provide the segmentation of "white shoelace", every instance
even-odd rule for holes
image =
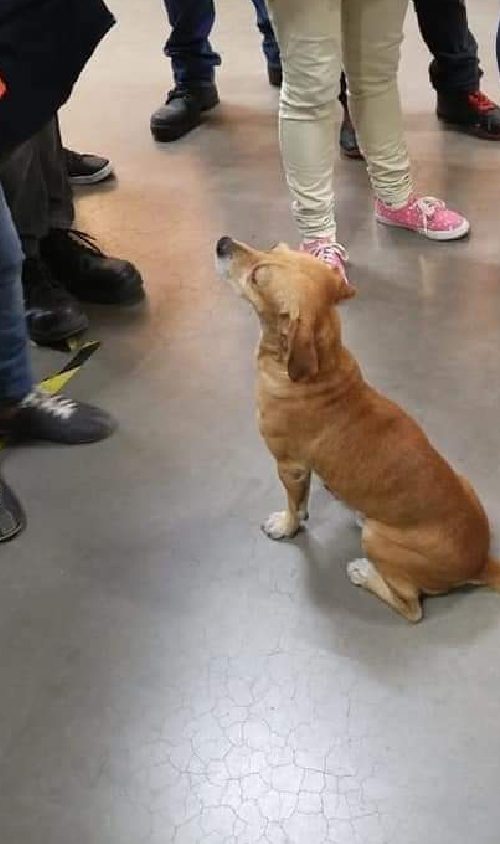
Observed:
[[[323,241],[319,240],[315,242],[309,240],[309,244],[316,243],[311,253],[317,258],[329,264],[336,262],[336,258],[340,258],[343,265],[348,261],[349,256],[346,250],[341,244],[335,242]]]
[[[39,409],[55,417],[66,421],[71,418],[76,409],[76,404],[69,399],[58,396],[51,396],[40,389],[35,389],[25,397],[21,403],[21,407]]]
[[[440,208],[445,207],[445,203],[441,200],[435,197],[429,196],[419,197],[414,203],[422,215],[423,223],[423,229],[426,233],[428,229],[428,223],[433,217],[436,211]]]

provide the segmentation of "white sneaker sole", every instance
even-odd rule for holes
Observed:
[[[113,175],[114,171],[112,162],[108,162],[108,164],[94,173],[82,176],[69,176],[69,180],[70,184],[75,186],[90,185],[96,184],[107,179]]]
[[[414,228],[403,224],[390,221],[376,214],[376,220],[381,224],[392,227],[400,228],[417,233],[429,239],[439,241],[446,241],[462,239],[470,233],[470,222],[464,219],[462,225],[456,229],[452,230],[448,230],[436,231]]]

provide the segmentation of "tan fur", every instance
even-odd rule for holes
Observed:
[[[357,362],[341,342],[341,327],[336,305],[355,292],[338,273],[317,260],[281,245],[268,252],[261,252],[233,241],[230,254],[220,261],[221,272],[255,308],[263,328],[257,355],[258,369],[257,392],[260,431],[277,462],[278,472],[287,494],[287,509],[270,517],[263,530],[276,539],[294,535],[307,515],[307,503],[311,471],[317,474],[334,495],[365,517],[361,535],[365,559],[352,562],[347,570],[353,582],[371,591],[410,621],[421,620],[421,596],[439,594],[465,584],[484,584],[500,591],[500,564],[489,557],[490,534],[487,516],[470,484],[455,473],[430,443],[420,428],[402,409],[370,387],[363,378]]]

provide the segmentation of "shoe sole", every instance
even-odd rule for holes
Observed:
[[[89,321],[85,316],[78,325],[78,327],[67,328],[56,333],[53,333],[49,336],[45,334],[38,334],[37,332],[29,331],[30,339],[36,344],[42,346],[48,346],[60,343],[71,338],[80,336],[82,334],[89,328]]]
[[[7,437],[8,441],[14,444],[19,444],[35,442],[47,442],[59,445],[71,446],[74,445],[92,445],[109,439],[118,429],[118,423],[113,419],[106,429],[101,430],[99,433],[89,434],[73,435],[50,436],[28,432],[27,431],[11,432]]]
[[[151,123],[150,129],[154,140],[160,143],[168,143],[177,141],[190,133],[199,126],[200,126],[202,122],[201,115],[199,120],[191,124],[178,127],[174,130],[171,128],[166,129],[163,127]]]
[[[110,161],[106,166],[92,174],[79,176],[75,176],[69,175],[69,181],[72,186],[78,186],[93,185],[111,178],[114,174],[114,169],[112,164]]]
[[[449,241],[463,239],[470,233],[470,223],[466,220],[459,228],[452,231],[433,231],[415,228],[399,223],[389,221],[382,217],[376,214],[376,219],[378,223],[391,227],[403,229],[413,232],[435,241]]]
[[[191,132],[203,123],[203,114],[216,108],[220,102],[219,97],[209,101],[204,107],[200,109],[200,113],[196,122],[177,127],[166,127],[161,124],[155,124],[151,119],[150,126],[151,133],[155,141],[162,143],[168,143],[177,141]]]
[[[495,135],[487,132],[473,125],[457,123],[455,123],[442,116],[437,114],[438,118],[445,127],[451,130],[483,140],[495,142],[500,142],[500,134]]]
[[[108,307],[133,307],[142,303],[146,298],[146,293],[143,287],[128,297],[118,300],[98,301],[95,299],[87,299],[80,295],[73,293],[73,294],[78,300],[87,304]]]

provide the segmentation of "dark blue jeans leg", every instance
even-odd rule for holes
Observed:
[[[33,378],[31,368],[28,336],[24,308],[21,279],[23,257],[21,245],[0,185],[0,403],[16,401],[25,397],[33,387]]]
[[[171,59],[175,84],[182,87],[196,87],[213,84],[215,75],[215,67],[221,64],[220,56],[212,49],[209,38],[215,19],[214,0],[164,0],[164,2],[171,28],[171,33],[165,45],[165,54]]]
[[[256,12],[258,27],[263,37],[263,52],[270,67],[281,67],[281,61],[279,48],[268,13],[265,0],[252,0]]]
[[[438,92],[451,94],[460,92],[471,93],[478,89],[482,72],[480,68],[477,43],[469,28],[464,0],[413,0],[422,37],[433,57],[430,67],[430,78],[433,86]]]
[[[496,37],[496,50],[497,64],[500,72],[500,19],[499,22]]]

